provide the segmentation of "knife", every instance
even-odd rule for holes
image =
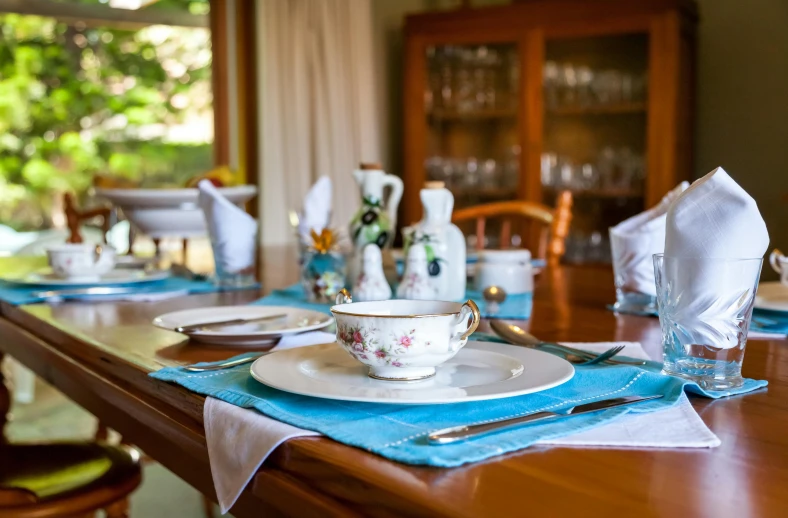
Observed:
[[[44,299],[55,298],[68,298],[88,296],[101,296],[136,293],[141,293],[139,287],[91,287],[87,288],[80,288],[55,290],[37,291],[31,293],[31,297]]]
[[[631,396],[606,399],[569,408],[564,413],[548,412],[544,411],[509,419],[500,420],[489,423],[460,426],[439,430],[428,435],[428,442],[433,445],[449,444],[476,438],[487,434],[494,433],[528,423],[545,420],[552,420],[558,418],[593,412],[605,409],[662,398],[662,395],[653,395],[651,396]]]
[[[286,314],[275,314],[252,318],[240,318],[236,319],[193,324],[175,327],[173,330],[177,332],[187,334],[191,332],[198,331],[206,328],[224,326],[237,325],[279,319],[289,316]]]

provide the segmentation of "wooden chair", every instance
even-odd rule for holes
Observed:
[[[0,372],[0,518],[47,518],[62,517],[83,518],[94,517],[97,511],[103,510],[108,518],[128,518],[128,496],[141,483],[141,472],[136,451],[126,447],[119,447],[93,442],[85,442],[38,444],[13,444],[6,442],[2,433],[10,403],[10,395]]]
[[[69,231],[68,243],[82,243],[83,239],[80,232],[80,227],[83,221],[92,219],[98,217],[102,217],[102,227],[104,238],[106,240],[106,234],[109,230],[111,209],[108,207],[101,207],[85,210],[80,210],[77,205],[72,193],[64,193],[64,210]]]
[[[556,205],[554,209],[541,204],[527,201],[513,201],[495,202],[457,210],[452,214],[452,222],[457,223],[476,220],[477,251],[483,249],[487,219],[502,218],[500,237],[501,249],[510,247],[512,231],[512,219],[517,218],[530,223],[527,245],[535,257],[555,261],[559,260],[565,252],[565,243],[572,217],[572,194],[568,191],[561,191],[556,198]]]

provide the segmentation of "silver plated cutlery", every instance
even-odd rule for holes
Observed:
[[[198,323],[175,327],[173,330],[180,333],[186,334],[214,327],[222,327],[226,326],[269,321],[287,317],[287,314],[275,314],[260,317],[250,318],[242,318],[220,321]]]
[[[545,342],[540,340],[517,325],[497,320],[492,320],[490,325],[494,332],[509,343],[535,348],[545,348],[557,350],[567,355],[572,355],[587,360],[592,360],[600,355],[565,345],[552,342]],[[624,346],[615,346],[619,349],[615,353],[604,360],[604,363],[611,364],[633,365],[638,366],[647,364],[642,360],[634,360],[614,359],[610,358],[622,350]],[[607,354],[612,348],[602,354]]]
[[[433,445],[444,445],[477,438],[488,434],[495,433],[528,423],[561,418],[627,405],[658,399],[664,397],[661,395],[654,395],[650,396],[632,396],[613,398],[585,404],[572,407],[562,412],[554,412],[542,411],[514,418],[495,421],[481,424],[457,426],[436,431],[428,434],[428,442]]]

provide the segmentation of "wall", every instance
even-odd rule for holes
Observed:
[[[757,201],[770,233],[772,247],[788,249],[788,136],[788,2],[784,0],[700,0],[701,21],[699,26],[697,107],[695,147],[695,171],[698,177],[719,165],[724,167]],[[775,278],[765,265],[764,274],[770,278]]]
[[[699,177],[720,164],[757,200],[770,232],[773,246],[788,250],[788,115],[788,0],[698,0],[701,18],[699,27],[695,143],[695,176]],[[376,39],[376,69],[382,137],[383,160],[391,172],[401,174],[402,124],[401,92],[402,86],[402,29],[405,14],[427,10],[451,8],[460,3],[455,0],[372,0]],[[473,5],[509,3],[501,0],[474,0]]]

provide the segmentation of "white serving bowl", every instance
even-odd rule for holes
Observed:
[[[162,189],[99,189],[95,190],[97,195],[108,200],[115,206],[121,209],[128,220],[142,233],[153,238],[170,237],[199,237],[208,234],[202,210],[197,204],[199,192],[198,188]],[[258,187],[250,185],[232,187],[222,187],[217,190],[230,201],[239,206],[254,197]]]
[[[468,338],[478,326],[481,314],[473,301],[462,303],[438,301],[390,300],[384,301],[338,304],[331,307],[337,326],[337,342],[354,358],[363,364],[369,366],[369,377],[390,381],[411,381],[429,378],[435,375],[435,367],[452,358],[467,342]]]

